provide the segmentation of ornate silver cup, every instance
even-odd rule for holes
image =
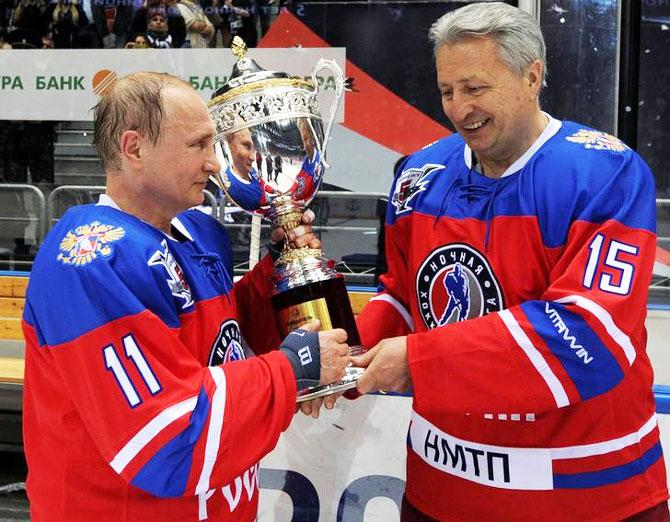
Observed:
[[[303,213],[316,194],[326,169],[325,151],[344,88],[344,75],[336,62],[322,59],[314,66],[310,81],[283,73],[264,70],[254,61],[245,56],[246,47],[240,38],[233,39],[233,52],[238,58],[229,82],[214,93],[209,103],[209,111],[217,129],[215,149],[222,166],[221,172],[213,176],[213,180],[225,193],[232,203],[251,213],[271,221],[273,227],[282,227],[287,234],[299,224]],[[275,263],[272,298],[279,329],[284,336],[314,318],[321,320],[321,329],[342,328],[347,331],[349,345],[357,349],[360,341],[343,276],[334,269],[334,261],[325,258],[320,249],[298,248],[286,241],[281,254]],[[336,79],[336,94],[325,129],[317,101],[318,85],[316,74],[323,69],[329,69]],[[363,369],[349,367],[341,383],[307,389],[299,394],[298,402],[353,388]]]

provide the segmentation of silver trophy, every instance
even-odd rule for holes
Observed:
[[[234,205],[271,221],[273,227],[282,227],[286,234],[300,224],[301,216],[316,194],[328,165],[325,159],[326,146],[344,90],[344,75],[336,61],[319,59],[311,74],[311,81],[278,72],[264,70],[254,61],[245,56],[246,46],[238,36],[233,39],[232,51],[238,58],[229,82],[216,91],[208,104],[210,115],[216,126],[215,150],[223,169],[212,178]],[[344,328],[353,353],[361,352],[360,341],[343,276],[334,269],[334,261],[324,257],[321,249],[297,248],[287,241],[281,254],[275,263],[272,299],[280,332],[284,335],[315,318],[320,320],[322,329]],[[328,121],[325,127],[316,99],[318,91],[317,73],[324,68],[330,70],[335,78],[336,90]],[[298,402],[354,388],[363,369],[350,366],[341,382],[325,386],[312,387],[299,393]]]

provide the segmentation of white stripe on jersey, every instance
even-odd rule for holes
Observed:
[[[536,370],[545,381],[551,392],[558,407],[562,407],[566,406],[570,403],[565,390],[559,379],[555,375],[542,355],[534,346],[509,310],[504,310],[498,313],[500,317],[519,346],[525,353]]]
[[[574,304],[590,312],[605,328],[607,332],[622,349],[631,366],[636,358],[636,352],[628,336],[616,326],[612,317],[606,310],[597,303],[583,296],[577,295],[572,295],[556,300],[559,303],[563,303]]]
[[[553,460],[584,458],[615,452],[639,443],[641,439],[657,426],[657,420],[655,414],[636,431],[625,436],[596,443],[566,447],[508,447],[475,442],[459,438],[445,432],[413,410],[412,411],[409,433],[412,451],[427,464],[440,471],[474,482],[497,488],[523,490],[553,490]]]
[[[391,304],[397,311],[406,322],[411,332],[414,332],[414,324],[410,314],[404,306],[397,300],[390,295],[385,293],[381,293],[371,298],[370,301],[380,300],[381,301],[385,301]]]
[[[551,449],[552,458],[555,460],[580,458],[604,454],[620,450],[627,447],[638,443],[657,426],[657,419],[655,413],[639,430],[619,438],[598,443],[576,446]]]
[[[150,442],[164,429],[170,424],[186,414],[193,411],[197,402],[197,395],[165,409],[148,423],[129,440],[126,444],[116,455],[110,463],[111,467],[120,474],[131,460]]]
[[[206,493],[209,489],[209,483],[212,471],[218,454],[225,410],[226,398],[226,381],[225,374],[220,366],[208,368],[216,385],[216,389],[213,394],[210,412],[210,419],[205,450],[203,465],[199,480],[195,490],[195,494]]]

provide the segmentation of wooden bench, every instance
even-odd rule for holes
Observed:
[[[23,312],[28,277],[22,276],[0,276],[0,339],[15,340],[23,340],[23,336],[21,328],[21,319]]]

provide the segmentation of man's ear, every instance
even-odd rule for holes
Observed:
[[[122,133],[119,140],[121,156],[125,161],[131,164],[138,164],[142,159],[142,148],[144,141],[142,135],[138,132],[133,130],[129,130]]]
[[[529,90],[531,99],[536,99],[542,87],[542,80],[544,65],[540,60],[536,60],[529,65],[526,73],[526,77],[527,83]]]

